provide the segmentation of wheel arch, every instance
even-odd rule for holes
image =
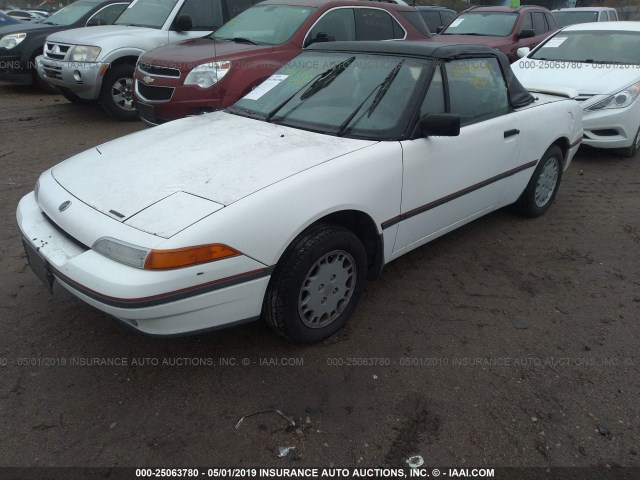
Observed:
[[[569,139],[566,137],[560,137],[553,142],[550,147],[555,145],[559,147],[562,153],[563,159],[562,158],[563,166],[563,171],[566,167],[567,157],[569,151],[570,143]]]
[[[375,280],[380,274],[384,265],[384,242],[382,233],[378,230],[377,225],[371,216],[361,210],[351,209],[344,209],[328,213],[312,221],[300,229],[278,258],[276,264],[278,264],[287,251],[295,244],[300,236],[305,234],[309,229],[319,224],[330,224],[340,226],[350,231],[359,238],[363,245],[367,254],[368,270],[367,276],[368,280]]]

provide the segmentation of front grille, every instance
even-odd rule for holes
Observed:
[[[158,66],[152,65],[140,62],[139,62],[137,68],[143,73],[151,75],[179,78],[180,76],[180,69]]]
[[[67,53],[70,50],[71,46],[48,42],[45,43],[44,54],[45,58],[56,60],[64,60]]]
[[[136,81],[136,90],[138,94],[142,99],[150,101],[169,101],[173,95],[174,89],[173,87],[167,87],[144,85],[146,84]]]
[[[62,80],[62,67],[51,66],[43,63],[42,66],[43,69],[46,77],[49,78],[57,79]]]

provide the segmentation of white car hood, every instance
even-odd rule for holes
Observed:
[[[640,70],[634,66],[618,66],[612,65],[607,68],[597,64],[576,64],[580,68],[571,67],[571,63],[559,64],[559,68],[550,68],[556,63],[552,61],[545,63],[527,58],[523,58],[511,65],[513,72],[525,88],[546,87],[566,87],[575,88],[580,94],[590,94],[594,95],[615,93],[640,80]]]
[[[144,40],[154,36],[154,32],[163,37],[167,37],[167,32],[163,30],[144,27],[117,25],[104,25],[79,28],[57,32],[47,37],[47,41],[73,45],[103,45],[105,39],[108,41],[114,38],[114,35],[125,35],[129,43],[136,44],[131,40],[137,38]]]
[[[214,211],[290,176],[335,158],[376,143],[372,141],[358,140],[325,135],[268,123],[221,112],[216,112],[167,123],[109,142],[75,156],[53,167],[52,174],[58,183],[75,197],[110,217],[146,231],[163,236],[171,236],[179,226],[163,226],[164,234],[157,232],[155,222],[150,214],[135,215],[151,206],[162,216],[160,205],[166,204],[171,212],[181,209],[187,212],[192,202],[193,210],[183,228]],[[143,218],[145,226],[137,226],[136,222]],[[191,196],[199,197],[198,201],[188,202]],[[178,191],[189,195],[174,196]],[[206,200],[217,204],[206,205]]]

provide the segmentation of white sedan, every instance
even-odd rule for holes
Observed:
[[[280,334],[299,342],[321,341],[342,327],[356,307],[366,280],[378,277],[384,265],[407,252],[498,208],[512,204],[527,216],[539,216],[549,208],[582,137],[581,110],[577,102],[553,95],[531,96],[512,76],[506,56],[488,47],[451,45],[428,42],[332,43],[314,45],[226,111],[176,121],[101,145],[54,166],[41,175],[34,190],[19,202],[17,217],[30,265],[50,289],[54,279],[79,298],[143,332],[158,335],[184,334],[262,318]]]
[[[585,135],[583,144],[600,148],[616,149],[620,155],[633,157],[640,148],[640,102],[638,98],[640,91],[640,22],[625,22],[582,23],[570,26],[558,32],[531,52],[522,49],[519,53],[527,55],[512,65],[513,72],[527,89],[544,92],[549,89],[557,90],[562,87],[575,89],[584,111],[583,120]]]

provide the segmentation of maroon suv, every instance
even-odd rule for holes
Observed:
[[[305,46],[318,42],[365,40],[430,39],[430,34],[418,11],[412,7],[377,2],[305,0],[267,0],[248,9],[210,35],[202,38],[166,45],[146,52],[139,59],[135,73],[135,86],[134,93],[140,118],[149,124],[158,124],[175,119],[221,109],[231,105],[300,53]]]
[[[487,7],[477,6],[464,11],[445,28],[434,40],[446,42],[487,45],[501,51],[507,55],[511,62],[518,60],[517,49],[521,47],[527,47],[532,48],[558,29],[555,21],[549,10],[543,7],[531,6],[524,6],[513,9],[508,7]]]

